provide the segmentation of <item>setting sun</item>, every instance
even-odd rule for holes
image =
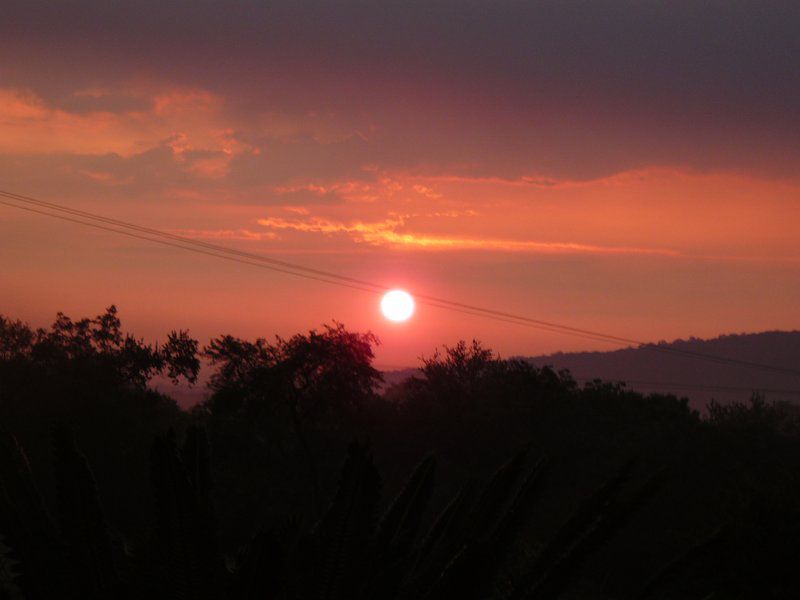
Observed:
[[[384,316],[391,321],[400,322],[408,320],[413,314],[415,306],[414,300],[410,294],[402,290],[393,290],[386,293],[381,300],[381,310]]]

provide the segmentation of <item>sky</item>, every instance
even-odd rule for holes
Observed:
[[[800,327],[800,242],[800,4],[795,1],[415,1],[69,1],[5,0],[0,25],[0,189],[408,291],[646,341]],[[614,347],[610,345],[423,306],[403,325],[382,319],[377,296],[142,242],[0,206],[0,313],[44,326],[61,310],[75,317],[95,315],[114,302],[126,327],[149,340],[163,339],[169,329],[186,328],[203,342],[224,332],[248,338],[289,335],[338,320],[351,329],[378,334],[377,366],[409,367],[441,345],[476,338],[506,356]]]

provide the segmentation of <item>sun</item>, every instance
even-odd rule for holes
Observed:
[[[414,312],[415,306],[414,300],[410,294],[402,290],[396,289],[388,292],[382,297],[381,304],[381,310],[384,316],[391,321],[400,322],[408,320]]]

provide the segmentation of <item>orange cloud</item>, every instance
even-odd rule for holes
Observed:
[[[136,142],[141,139],[141,132],[137,136],[132,122],[125,124],[120,117],[109,112],[96,112],[88,114],[71,113],[48,105],[40,98],[29,91],[10,88],[0,88],[0,153],[31,154],[57,152],[82,153],[113,153],[128,154],[142,148]]]
[[[375,222],[365,222],[357,221],[349,224],[341,222],[314,217],[303,220],[289,220],[278,217],[263,218],[258,220],[259,225],[273,229],[290,230],[307,233],[336,234],[346,234],[357,242],[401,248],[436,250],[485,250],[557,254],[571,253],[592,254],[639,254],[669,256],[680,256],[676,250],[657,248],[643,248],[619,246],[604,246],[566,242],[546,242],[527,240],[495,239],[482,239],[448,236],[408,233],[397,230],[406,225],[407,218],[414,215],[398,216]],[[435,214],[423,216],[440,216]]]
[[[85,112],[73,112],[51,105],[30,91],[14,88],[0,88],[0,153],[20,155],[62,153],[76,155],[98,155],[115,154],[127,157],[164,145],[168,146],[179,159],[191,150],[221,153],[226,163],[235,155],[250,151],[250,147],[236,140],[233,131],[222,112],[223,99],[201,90],[172,88],[156,90],[134,87],[125,91],[128,96],[144,100],[144,108],[121,110],[93,110]],[[202,176],[215,177],[226,170],[221,166],[222,158],[213,163],[201,162],[197,165],[187,163],[187,168]],[[88,90],[76,93],[75,97],[101,97],[110,93],[103,90]]]
[[[442,194],[435,191],[431,188],[427,186],[419,184],[413,186],[414,191],[430,199],[437,199],[442,197]]]
[[[282,210],[293,213],[303,215],[307,215],[311,213],[307,208],[299,206],[284,206]]]
[[[113,186],[120,185],[125,185],[131,183],[134,179],[130,176],[121,178],[111,173],[100,171],[81,170],[80,174],[95,182]]]
[[[200,239],[250,241],[273,240],[278,238],[277,234],[273,232],[254,232],[246,229],[226,230],[228,229],[218,230],[178,229],[167,230],[173,234],[189,238]]]
[[[348,202],[373,203],[377,201],[390,199],[403,190],[405,186],[397,180],[386,176],[383,176],[374,182],[352,180],[336,181],[324,184],[312,183],[279,186],[272,189],[276,194],[290,196],[305,193],[321,198],[328,196],[334,196]],[[423,191],[415,190],[431,199],[441,197],[432,190],[424,186],[420,186]]]

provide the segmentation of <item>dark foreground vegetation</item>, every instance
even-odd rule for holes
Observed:
[[[123,333],[114,308],[97,318],[73,321],[61,315],[50,329],[36,331],[17,321],[0,319],[0,599],[80,598],[383,599],[798,598],[800,593],[800,415],[795,406],[758,398],[725,406],[712,404],[703,419],[678,397],[632,393],[620,384],[596,381],[579,387],[569,373],[498,358],[477,343],[456,345],[423,361],[419,375],[378,395],[380,375],[371,365],[374,338],[336,325],[288,339],[247,341],[221,336],[203,349],[184,332],[173,332],[162,346],[150,346]],[[209,400],[189,413],[146,385],[155,374],[195,381],[202,356],[215,367]]]

